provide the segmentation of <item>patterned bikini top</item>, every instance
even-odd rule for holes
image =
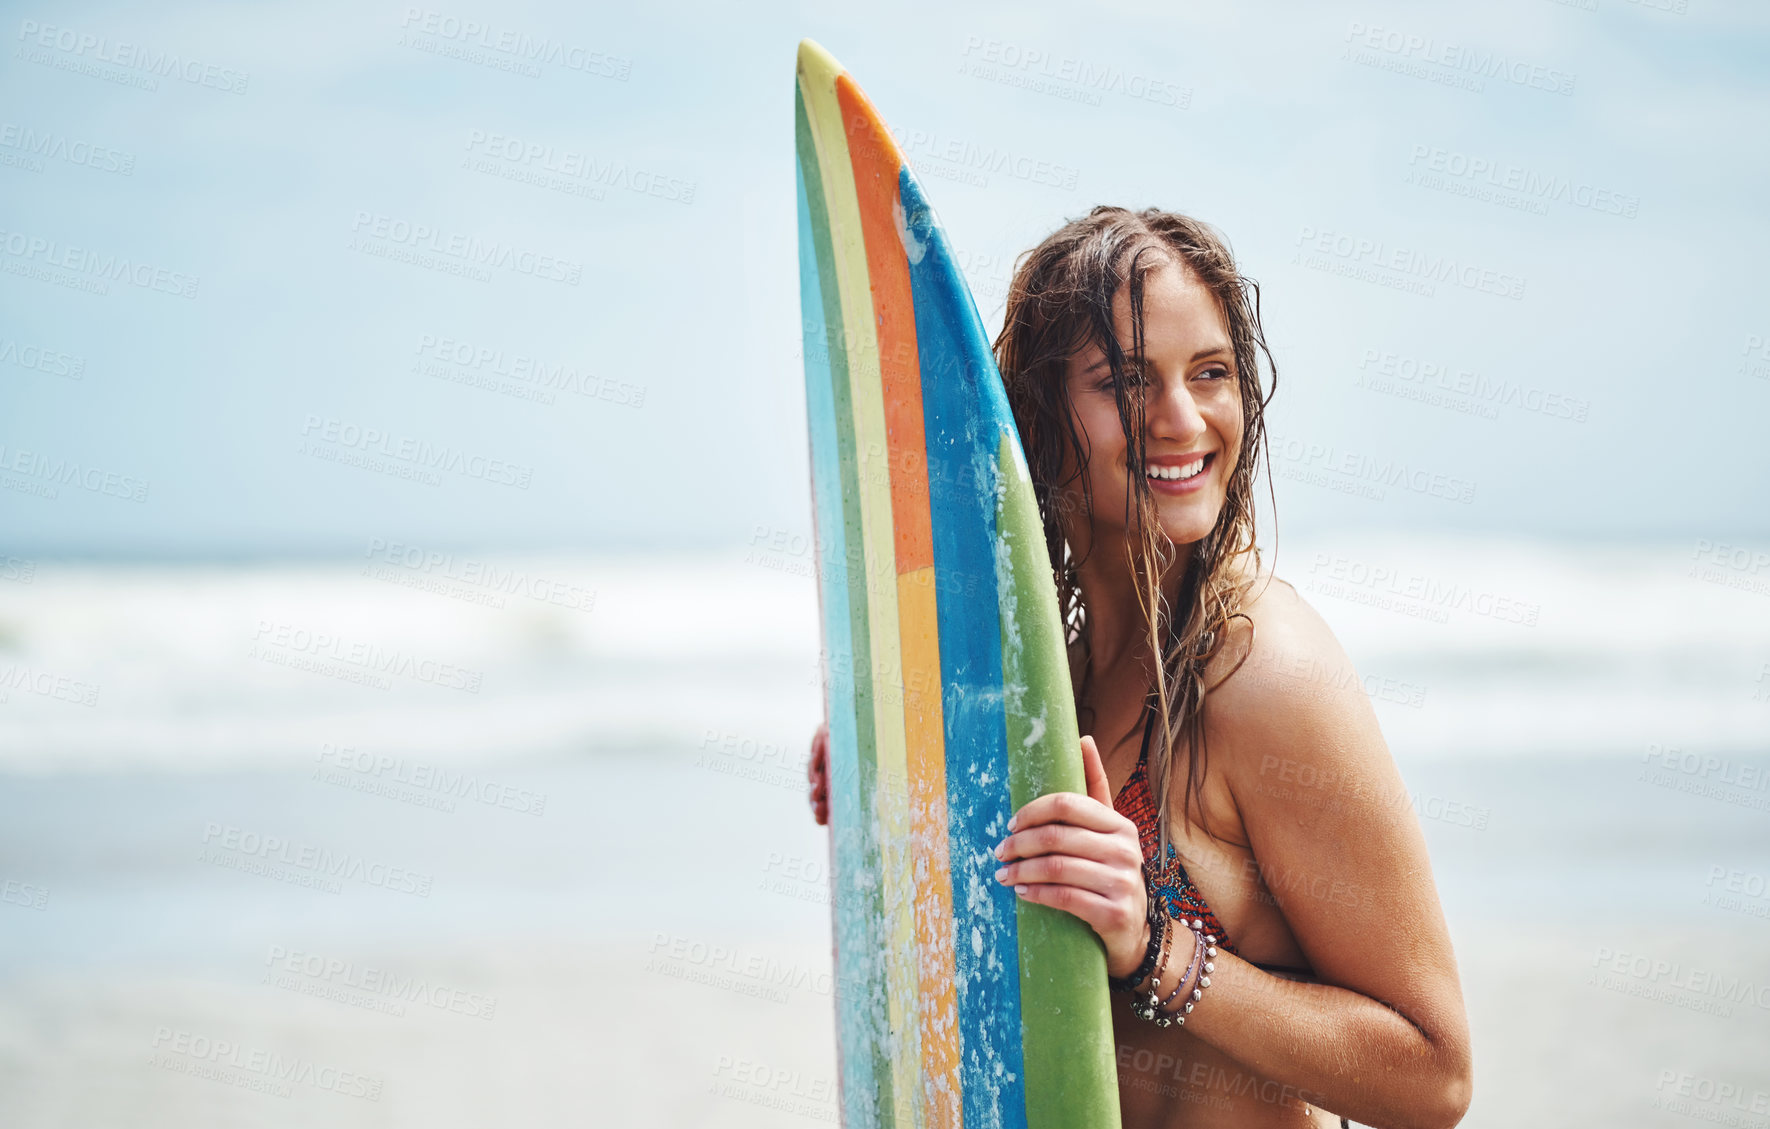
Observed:
[[[1151,791],[1147,770],[1147,753],[1153,717],[1153,707],[1146,714],[1143,738],[1138,761],[1131,775],[1114,801],[1114,809],[1137,824],[1145,865],[1147,888],[1150,898],[1161,897],[1166,901],[1169,914],[1176,919],[1203,919],[1205,931],[1216,936],[1218,946],[1232,953],[1237,952],[1222,924],[1193,884],[1171,841],[1168,845],[1165,863],[1159,867],[1153,866],[1158,847],[1157,806]]]

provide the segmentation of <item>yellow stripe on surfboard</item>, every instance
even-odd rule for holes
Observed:
[[[820,155],[819,168],[830,224],[854,412],[866,585],[870,623],[899,625],[889,461],[878,344],[874,326],[865,247],[848,148],[835,92],[835,80],[842,68],[822,50],[801,53],[799,77],[809,123]],[[903,705],[875,706],[878,817],[885,938],[888,1018],[898,1045],[892,1059],[893,1107],[897,1129],[920,1129],[920,1022],[909,829],[907,749]],[[881,691],[903,672],[901,640],[896,630],[870,631],[870,676]]]
[[[901,574],[898,579],[904,662],[904,715],[910,750],[908,791],[912,821],[918,832],[912,865],[919,868],[916,912],[918,972],[924,1013],[920,1018],[921,1057],[928,1129],[957,1129],[962,1123],[961,1035],[958,1027],[948,834],[944,723],[935,569],[929,566]]]

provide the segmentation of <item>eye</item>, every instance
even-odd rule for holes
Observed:
[[[1223,366],[1212,366],[1200,372],[1199,376],[1213,380],[1227,380],[1231,375],[1228,369]]]
[[[1129,385],[1135,386],[1145,383],[1141,369],[1135,366],[1127,366],[1125,372],[1125,382]],[[1110,374],[1096,385],[1097,391],[1107,391],[1113,388],[1117,382]]]

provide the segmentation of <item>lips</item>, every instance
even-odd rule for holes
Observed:
[[[1188,481],[1206,472],[1214,460],[1215,452],[1203,452],[1189,455],[1149,457],[1145,462],[1145,475],[1153,480],[1166,481]]]
[[[1171,456],[1159,456],[1148,458],[1145,463],[1145,479],[1153,492],[1168,496],[1183,495],[1199,490],[1210,480],[1217,451]]]

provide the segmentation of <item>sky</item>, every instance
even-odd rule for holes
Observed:
[[[1260,290],[1280,381],[1268,415],[1278,531],[1306,536],[1361,529],[1509,537],[1770,543],[1770,212],[1770,8],[1704,0],[1506,0],[1488,5],[1337,3],[1026,5],[939,3],[840,13],[828,5],[321,4],[8,6],[0,115],[0,556],[210,559],[358,555],[376,543],[513,551],[729,548],[811,529],[794,219],[792,85],[797,40],[812,36],[846,65],[905,145],[994,332],[1015,256],[1098,202],[1184,211],[1220,228]]]

